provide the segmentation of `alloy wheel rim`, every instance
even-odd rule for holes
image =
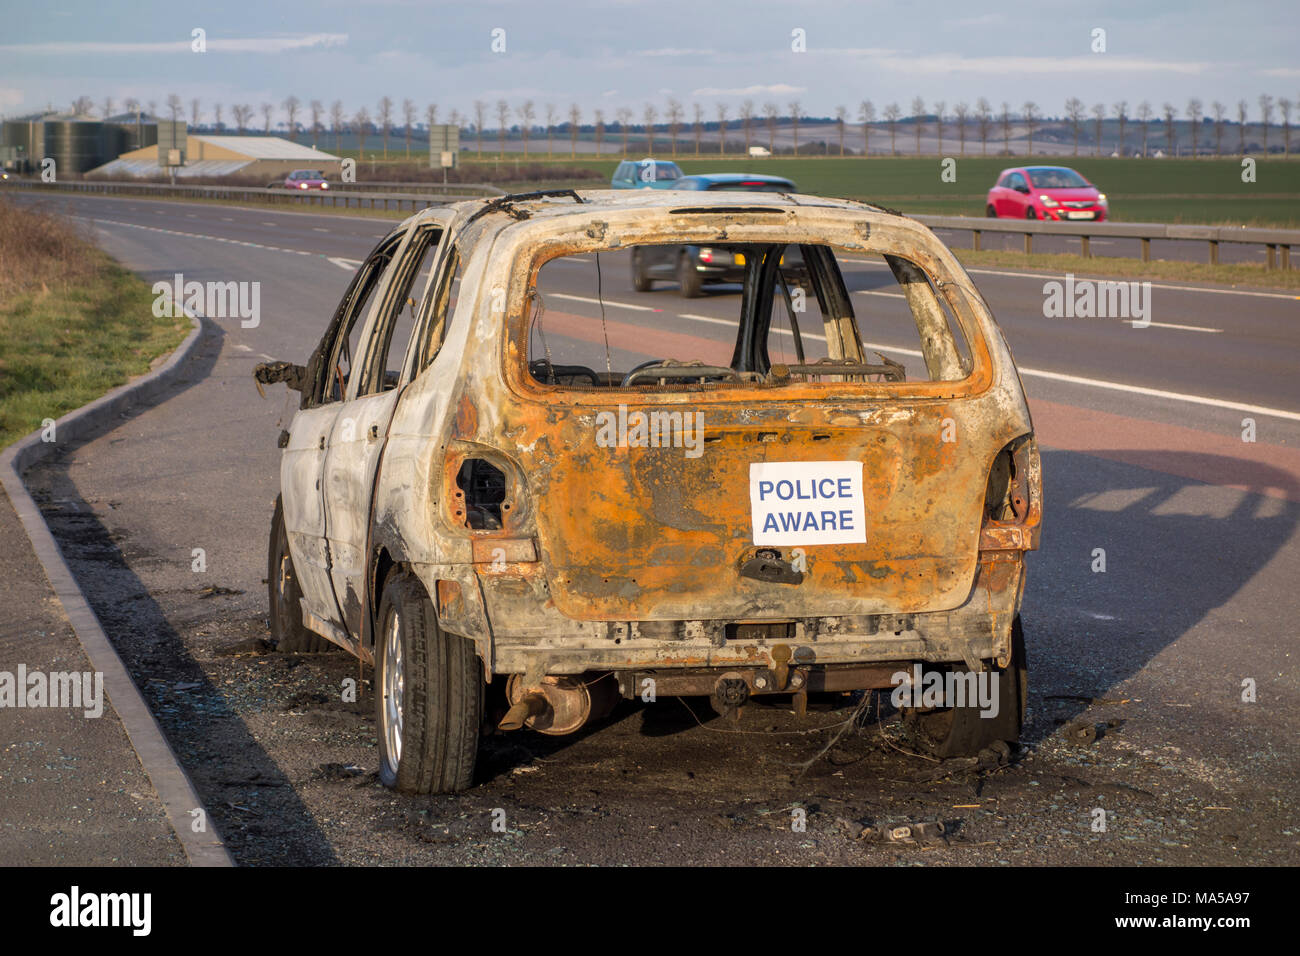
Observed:
[[[382,711],[384,722],[383,730],[386,747],[386,761],[390,770],[395,774],[401,757],[402,733],[402,710],[404,687],[403,664],[400,619],[395,609],[390,609],[384,628],[384,674],[382,691],[383,699]]]

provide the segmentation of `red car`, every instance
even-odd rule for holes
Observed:
[[[1057,166],[1031,166],[1004,170],[987,196],[986,216],[993,218],[1003,217],[1054,220],[1081,220],[1104,221],[1108,214],[1107,197],[1072,168]]]
[[[323,172],[315,170],[295,170],[288,175],[281,185],[287,188],[300,190],[319,189],[326,190],[330,188]]]

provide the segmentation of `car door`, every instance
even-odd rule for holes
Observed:
[[[430,280],[446,223],[437,219],[413,226],[396,253],[371,306],[357,355],[357,372],[348,383],[348,395],[340,405],[327,440],[323,483],[327,546],[331,557],[330,578],[345,630],[354,639],[361,637],[363,598],[373,487],[392,416],[404,385],[403,364],[424,299],[432,290]]]
[[[1015,172],[1008,178],[1007,205],[1007,215],[1019,218],[1024,218],[1029,199],[1028,192],[1028,184],[1023,173]]]
[[[989,194],[989,203],[993,208],[995,215],[999,217],[1005,214],[1007,189],[1007,184],[1010,178],[1009,174],[1005,174],[998,179]]]
[[[282,507],[291,556],[303,594],[304,610],[314,618],[313,629],[342,627],[342,615],[335,599],[330,574],[332,557],[328,544],[323,492],[324,466],[329,439],[352,378],[365,319],[386,272],[404,236],[400,233],[384,238],[357,271],[312,359],[312,367],[320,369],[318,381],[291,423],[281,467]]]

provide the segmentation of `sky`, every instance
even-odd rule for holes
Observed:
[[[438,103],[440,123],[453,109],[470,116],[475,100],[507,100],[513,109],[531,99],[539,125],[552,103],[562,122],[575,102],[588,123],[597,108],[612,122],[620,108],[630,108],[638,123],[648,102],[662,115],[670,97],[683,102],[688,120],[697,102],[711,120],[722,103],[734,120],[743,101],[775,102],[783,115],[796,100],[804,116],[832,116],[840,105],[856,120],[860,102],[871,99],[878,114],[893,101],[908,115],[913,98],[952,106],[986,97],[995,108],[1033,101],[1043,115],[1060,116],[1068,96],[1092,103],[1173,103],[1181,110],[1192,97],[1231,105],[1245,98],[1255,119],[1260,93],[1300,102],[1300,21],[1295,0],[1175,0],[974,4],[957,0],[816,2],[631,0],[449,3],[396,0],[319,0],[291,3],[226,0],[222,3],[0,0],[0,115],[15,116],[89,96],[98,109],[106,96],[164,104],[170,94],[199,99],[205,123],[219,101],[230,125],[232,103],[277,104],[294,94],[301,102],[342,100],[347,116],[386,97],[414,100],[422,121],[427,104]],[[206,52],[193,51],[193,30],[204,30]]]

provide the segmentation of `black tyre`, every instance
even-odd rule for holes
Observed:
[[[1033,206],[1029,206],[1026,211],[1026,219],[1032,220],[1036,220],[1038,218],[1037,213]]]
[[[307,628],[303,622],[300,601],[302,594],[293,566],[283,515],[281,498],[277,496],[272,522],[268,555],[268,572],[267,576],[269,609],[270,641],[278,651],[285,653],[314,653],[330,650],[334,647],[329,641]]]
[[[1018,615],[1012,625],[1012,655],[1008,668],[993,671],[998,677],[997,689],[998,709],[996,716],[983,717],[978,705],[948,708],[923,712],[911,710],[905,712],[904,719],[915,740],[925,749],[940,757],[971,757],[1000,742],[1014,745],[1018,744],[1024,720],[1027,695],[1027,673],[1024,638],[1020,619]]]
[[[702,291],[702,278],[696,270],[692,258],[687,254],[682,254],[679,259],[677,273],[682,297],[695,298],[700,296]]]
[[[998,218],[998,214],[994,205],[990,204],[986,206],[986,217],[991,218]]]
[[[395,572],[385,581],[377,619],[375,696],[380,755],[380,779],[384,785],[410,794],[443,793],[465,790],[472,784],[477,754],[484,697],[482,666],[471,641],[443,631],[438,624],[435,610],[420,582],[405,572]]]
[[[652,290],[653,280],[646,274],[641,250],[633,249],[631,260],[632,283],[635,291],[644,293]]]

